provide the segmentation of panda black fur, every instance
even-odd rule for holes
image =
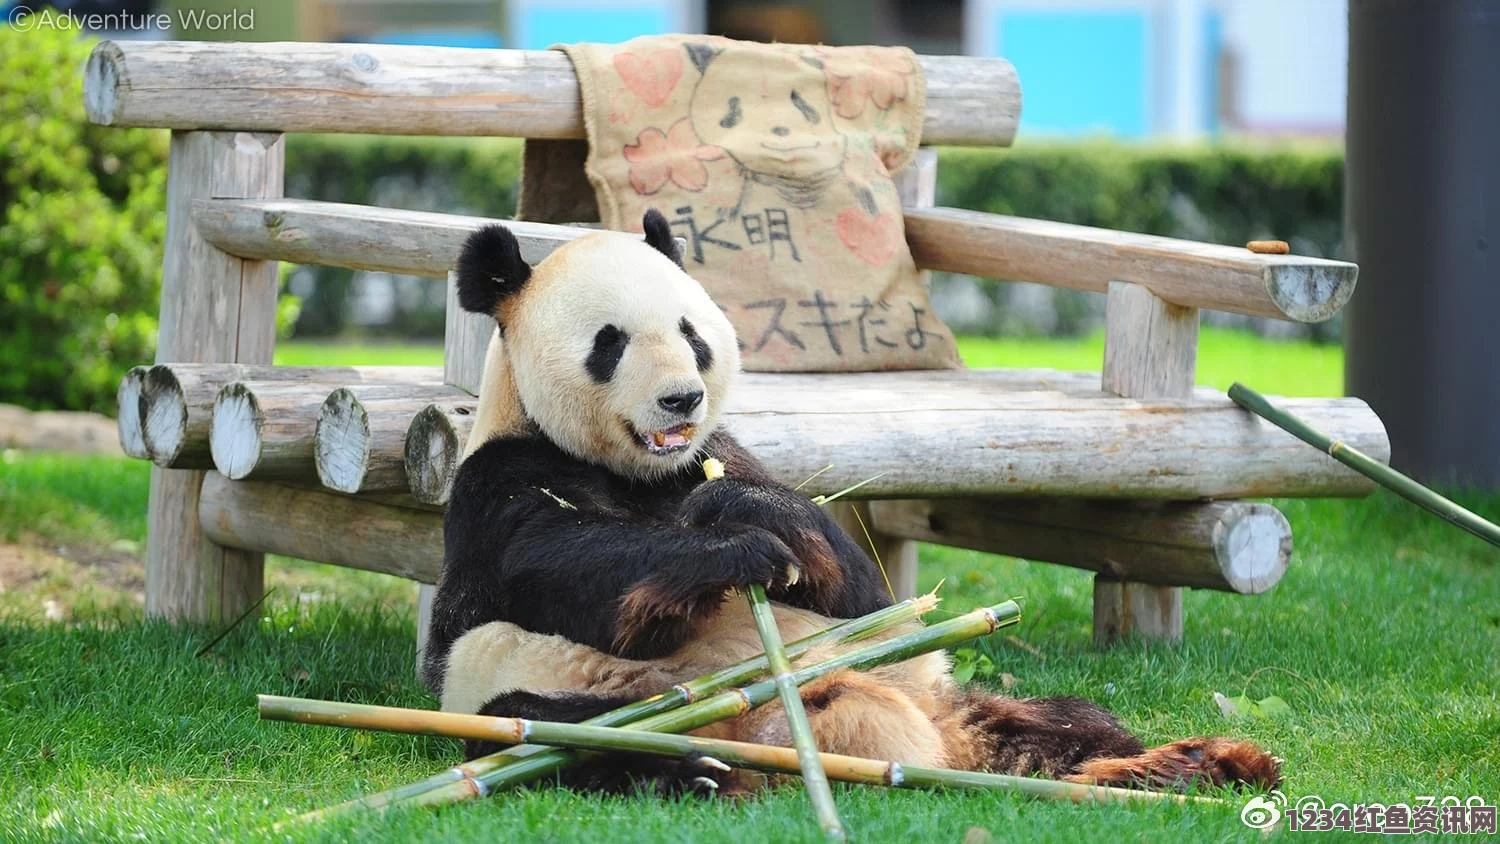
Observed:
[[[567,721],[579,721],[761,652],[743,601],[728,598],[735,587],[766,583],[787,641],[890,604],[876,565],[824,510],[778,482],[718,424],[739,367],[738,345],[727,317],[683,270],[666,219],[652,210],[643,221],[645,240],[620,233],[595,233],[563,246],[533,268],[525,263],[513,234],[497,225],[471,235],[458,262],[458,294],[464,308],[496,318],[476,422],[445,513],[445,560],[430,623],[423,674],[446,710]],[[1169,784],[1195,780],[1275,784],[1278,765],[1251,743],[1199,737],[1147,750],[1105,710],[1078,699],[1015,700],[957,688],[942,654],[933,654],[867,672],[838,672],[804,687],[803,696],[819,746],[826,751],[926,765],[1057,776],[1088,782]],[[779,708],[773,705],[698,731],[702,735],[789,745]],[[671,766],[614,760],[620,771],[674,777]],[[711,455],[725,464],[725,478],[706,482],[700,462]],[[497,748],[470,742],[469,757]]]

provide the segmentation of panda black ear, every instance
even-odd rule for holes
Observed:
[[[671,231],[669,223],[658,209],[652,208],[646,211],[643,220],[643,227],[646,243],[671,259],[682,269],[683,261],[677,247],[676,240]]]
[[[531,275],[531,267],[525,263],[521,256],[518,242],[512,232],[502,226],[491,224],[474,231],[466,240],[462,248],[456,267],[459,303],[467,311],[495,316],[500,302],[520,291]]]

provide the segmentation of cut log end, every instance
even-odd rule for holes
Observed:
[[[159,466],[170,467],[181,452],[185,441],[188,422],[188,408],[184,390],[176,375],[169,366],[157,365],[149,368],[143,378],[140,411],[143,446],[147,456]]]
[[[1288,568],[1292,550],[1292,536],[1290,524],[1282,513],[1271,505],[1242,503],[1229,517],[1215,526],[1213,540],[1216,557],[1227,584],[1235,591],[1244,594],[1257,594],[1267,591],[1277,584]]]
[[[210,451],[215,466],[221,474],[234,481],[247,478],[259,461],[262,443],[261,437],[264,415],[253,392],[244,382],[233,382],[222,388],[215,401],[210,434]]]
[[[347,388],[340,388],[330,393],[319,412],[315,436],[315,462],[318,478],[323,485],[336,491],[353,494],[359,492],[364,484],[371,454],[370,424],[368,414],[355,394]]]
[[[119,102],[119,66],[124,54],[117,45],[109,41],[102,41],[94,48],[86,64],[84,89],[86,114],[91,123],[106,126],[113,125],[116,119]]]
[[[410,425],[405,445],[405,459],[407,476],[412,497],[424,504],[445,504],[449,498],[461,451],[460,436],[440,405],[431,405],[418,413]]]
[[[1357,284],[1358,268],[1354,265],[1310,265],[1298,263],[1270,264],[1266,277],[1267,290],[1272,300],[1287,319],[1305,323],[1323,322],[1337,314],[1349,301]]]
[[[133,458],[146,459],[149,455],[145,445],[142,421],[141,406],[145,377],[148,367],[138,366],[128,371],[123,379],[117,392],[117,422],[120,444],[125,454]]]

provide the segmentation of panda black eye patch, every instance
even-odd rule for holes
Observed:
[[[585,369],[593,380],[598,383],[605,383],[611,380],[622,357],[629,340],[629,334],[611,324],[603,327],[596,333],[592,349],[585,362]]]
[[[736,96],[731,96],[728,101],[728,111],[725,115],[719,122],[720,128],[729,129],[737,125],[742,120],[741,103],[740,98]]]
[[[791,101],[796,108],[800,111],[810,124],[817,125],[821,119],[817,111],[794,89],[790,95]]]
[[[713,353],[707,342],[698,335],[695,328],[685,316],[680,320],[679,327],[681,333],[693,350],[697,367],[700,372],[706,371],[713,363]]]

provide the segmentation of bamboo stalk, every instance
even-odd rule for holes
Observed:
[[[791,667],[764,588],[761,584],[751,584],[744,592],[781,700],[805,785],[819,823],[826,837],[835,841],[846,841],[847,837],[838,813],[798,688],[791,680]],[[723,478],[725,471],[722,462],[713,457],[703,461],[703,469],[708,482]]]
[[[383,808],[393,805],[443,805],[482,796],[554,773],[589,756],[583,751],[544,749],[534,746],[523,746],[504,753],[476,759],[437,775],[445,781],[429,789],[416,791],[414,786],[402,787],[403,799],[387,799],[366,808]],[[902,635],[842,653],[820,664],[793,669],[792,678],[798,686],[841,669],[857,670],[900,661],[967,641],[1020,621],[1020,607],[1013,601],[1005,601]],[[670,733],[684,732],[740,714],[771,699],[776,693],[775,681],[764,681],[716,693],[710,697],[631,723],[631,729]],[[332,813],[327,810],[302,816],[309,821]],[[334,808],[360,806],[364,800]]]
[[[820,826],[828,839],[836,841],[846,841],[847,837],[835,805],[826,773],[797,687],[792,680],[791,668],[763,586],[755,584],[744,590],[759,634],[772,671],[778,694],[783,706],[794,745],[799,768]]]
[[[298,820],[309,821],[361,810],[382,810],[396,803],[425,803],[421,796],[435,791],[432,804],[453,802],[446,797],[465,789],[474,793],[478,777],[531,756],[550,752],[546,747],[522,746],[472,760],[445,770],[426,779],[305,814]],[[761,655],[675,686],[659,694],[590,719],[584,724],[615,727],[667,712],[725,689],[746,683],[770,670],[766,656]],[[829,644],[852,644],[904,623],[917,621],[940,603],[935,591],[882,609],[862,617],[845,621],[785,646],[788,656],[794,659],[813,649]]]
[[[263,695],[258,697],[260,717],[300,723],[513,743],[525,742],[575,750],[633,752],[678,759],[701,753],[731,766],[771,773],[797,774],[802,770],[801,757],[794,748],[644,731],[636,729],[472,715]],[[896,762],[820,752],[820,766],[832,780],[904,788],[933,788],[952,787],[1009,791],[1042,798],[1097,803],[1115,803],[1131,801],[1222,804],[1220,800],[1172,793],[1091,785],[978,772],[904,765]]]
[[[1490,522],[1414,480],[1352,447],[1313,428],[1295,416],[1272,405],[1264,396],[1236,381],[1229,389],[1228,396],[1240,406],[1269,421],[1301,440],[1318,448],[1340,462],[1453,524],[1500,548],[1500,525]]]

